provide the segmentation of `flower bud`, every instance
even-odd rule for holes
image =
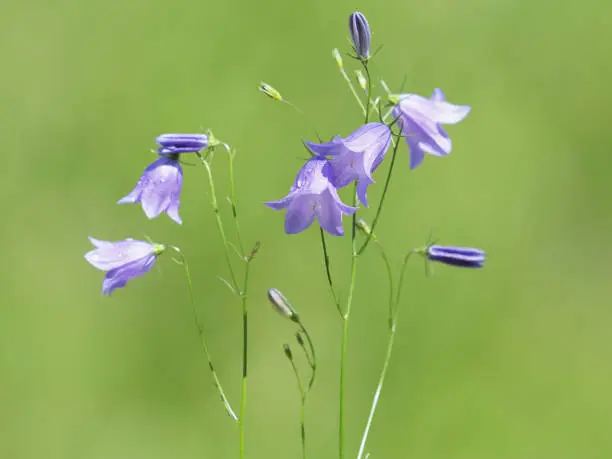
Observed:
[[[334,50],[333,48],[332,54],[337,63],[338,67],[341,69],[343,69],[343,61],[341,56],[340,53],[336,47]]]
[[[283,316],[295,322],[298,322],[298,315],[289,302],[280,291],[274,288],[268,289],[268,297],[271,303],[278,313]]]
[[[356,227],[361,231],[368,237],[371,233],[371,229],[369,225],[362,219],[357,219],[356,223]]]
[[[293,360],[293,357],[291,349],[289,345],[288,344],[284,344],[283,347],[284,352],[286,356],[289,360]]]
[[[355,52],[358,58],[365,61],[369,60],[370,54],[371,30],[366,18],[361,12],[353,12],[349,18],[349,29]]]
[[[276,89],[264,82],[260,82],[259,90],[269,97],[275,100],[280,101],[284,101],[283,97],[281,95]]]
[[[184,153],[196,153],[209,146],[209,139],[207,135],[203,134],[193,134],[171,133],[169,134],[163,134],[157,137],[156,142],[160,146],[157,151],[159,155],[170,155]]]
[[[358,82],[361,88],[365,91],[367,86],[367,81],[361,70],[358,69],[354,71]]]
[[[466,247],[431,245],[426,248],[426,250],[421,252],[431,261],[437,261],[452,266],[472,268],[482,268],[485,261],[485,253],[483,250],[474,248]]]

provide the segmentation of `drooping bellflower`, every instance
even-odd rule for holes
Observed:
[[[349,29],[351,38],[357,57],[363,60],[368,60],[370,56],[371,30],[368,22],[365,16],[359,12],[353,12],[349,18]]]
[[[97,248],[85,254],[85,259],[96,268],[107,272],[103,282],[102,295],[110,295],[116,289],[125,286],[129,280],[146,274],[154,264],[158,256],[167,248],[160,244],[152,244],[147,242],[134,240],[129,238],[118,242],[112,242],[99,240],[89,237],[90,241]]]
[[[155,139],[159,146],[157,152],[160,156],[157,160],[147,167],[134,189],[127,195],[118,201],[118,203],[141,203],[144,212],[149,219],[159,216],[162,212],[166,212],[171,219],[181,225],[182,221],[179,215],[180,199],[183,178],[182,169],[179,162],[179,154],[197,153],[206,148],[217,143],[216,139],[204,134],[169,133],[160,135]]]
[[[342,214],[353,214],[358,208],[345,205],[340,199],[333,181],[333,173],[331,165],[324,157],[313,157],[306,162],[299,172],[289,194],[281,200],[266,202],[267,206],[275,210],[287,209],[285,220],[285,233],[290,234],[297,234],[310,226],[316,217],[321,228],[330,234],[338,236],[343,236]]]
[[[177,154],[171,155],[165,155],[160,157],[146,168],[140,179],[132,191],[127,195],[118,201],[119,204],[126,203],[141,203],[144,213],[150,219],[157,217],[164,211],[171,219],[180,224],[183,222],[179,215],[180,200],[183,178],[182,169],[179,163]]]
[[[427,247],[426,255],[429,260],[443,263],[450,265],[459,267],[478,268],[483,267],[485,260],[485,252],[482,250],[474,248],[433,245]]]
[[[330,156],[330,163],[333,171],[334,185],[340,189],[357,180],[357,193],[359,200],[364,206],[368,207],[367,192],[368,185],[373,184],[372,174],[382,161],[390,145],[391,131],[385,124],[377,123],[369,123],[361,127],[343,139],[337,135],[331,142],[319,144],[310,142],[306,142],[309,149],[319,156]]]
[[[455,105],[445,101],[445,97],[442,91],[436,88],[429,99],[415,94],[402,94],[389,97],[395,106],[392,112],[394,118],[399,118],[398,123],[410,149],[410,168],[414,169],[423,162],[426,153],[436,156],[446,156],[451,152],[452,144],[450,138],[441,125],[458,123],[466,117],[472,107],[463,105]]]

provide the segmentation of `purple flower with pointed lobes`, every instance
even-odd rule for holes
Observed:
[[[358,208],[345,205],[339,198],[336,188],[333,184],[333,172],[330,164],[325,158],[313,157],[307,161],[298,174],[289,194],[284,199],[264,203],[269,207],[275,210],[287,209],[285,220],[285,233],[290,234],[297,234],[310,226],[316,217],[322,229],[332,235],[343,236],[342,214],[353,214]]]
[[[159,155],[162,155],[185,153],[196,153],[209,146],[209,137],[204,134],[162,134],[156,138],[156,141],[160,146],[157,151]]]
[[[159,216],[162,212],[166,212],[169,217],[177,223],[182,224],[182,221],[179,215],[180,196],[183,178],[182,169],[178,161],[178,155],[160,156],[158,159],[146,168],[143,174],[133,190],[127,195],[118,201],[119,204],[126,203],[141,203],[143,211],[149,219]]]
[[[426,250],[426,255],[429,260],[444,263],[448,265],[460,267],[477,268],[483,267],[483,263],[485,262],[485,252],[479,249],[464,247],[443,246],[437,245],[429,245]]]
[[[85,259],[96,268],[107,272],[103,282],[102,295],[110,295],[116,289],[125,286],[129,280],[146,274],[154,264],[157,258],[166,248],[163,244],[152,244],[147,242],[134,240],[129,238],[118,242],[112,242],[99,240],[89,237],[90,241],[97,248],[85,254]]]
[[[365,16],[359,12],[353,12],[349,18],[349,29],[355,52],[358,58],[365,61],[369,59],[370,55],[371,29]]]
[[[344,187],[357,180],[357,193],[359,200],[364,206],[368,207],[367,192],[368,185],[373,184],[372,173],[381,163],[390,145],[391,131],[389,127],[380,123],[369,123],[359,128],[344,139],[337,136],[330,142],[319,144],[309,142],[305,143],[311,151],[320,156],[329,156],[334,178],[333,183],[339,189]]]
[[[429,99],[413,94],[402,94],[389,97],[390,101],[395,104],[393,111],[393,118],[399,118],[398,122],[410,150],[410,168],[414,169],[422,163],[426,153],[436,156],[446,156],[451,152],[452,146],[450,138],[441,125],[446,124],[455,124],[463,120],[470,113],[471,107],[463,105],[455,105],[445,101],[445,97],[442,91],[436,88]]]

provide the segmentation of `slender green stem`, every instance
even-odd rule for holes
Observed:
[[[331,272],[330,263],[324,231],[321,227],[320,232],[325,266],[328,283],[336,307],[340,315],[343,316],[343,314],[337,294],[335,288],[333,284]]]
[[[239,440],[240,458],[244,459],[245,443],[245,430],[246,412],[247,390],[248,358],[248,286],[251,262],[258,248],[258,243],[249,256],[245,255],[244,245],[240,229],[235,192],[235,186],[233,162],[236,151],[231,150],[229,156],[230,201],[232,208],[232,214],[236,229],[237,238],[243,261],[245,262],[243,284],[240,293],[242,309],[243,348],[242,357],[242,371],[240,412],[239,431]]]
[[[352,216],[351,247],[351,270],[349,288],[347,299],[347,306],[343,318],[340,371],[339,432],[339,459],[344,459],[345,453],[344,441],[345,433],[345,388],[347,347],[348,339],[348,327],[356,279],[357,259],[358,257],[356,236],[357,226],[357,212],[354,212]],[[367,61],[362,61],[368,82],[367,107],[364,111],[365,123],[368,124],[370,103],[372,87],[372,83],[368,67]],[[352,203],[353,207],[357,206],[357,185],[356,181],[353,188]]]
[[[210,165],[206,159],[199,153],[196,153],[205,167],[208,176],[211,193],[211,204],[214,211],[219,232],[221,236],[224,248],[225,256],[229,271],[232,283],[232,287],[234,288],[235,292],[239,292],[238,284],[236,278],[231,261],[230,255],[230,249],[221,218],[220,212],[217,201],[216,194],[212,172]]]
[[[368,84],[367,100],[366,104],[365,117],[365,124],[367,124],[369,119],[371,99],[372,87],[372,81],[369,72],[368,65],[367,61],[361,61],[365,71]]]
[[[300,377],[297,367],[293,358],[288,355],[289,360],[295,375],[297,383],[300,396],[300,429],[301,439],[302,459],[306,459],[307,456],[306,451],[306,440],[305,417],[305,407],[307,391],[305,390]]]
[[[309,346],[311,357],[306,356],[312,369],[311,377],[308,384],[308,392],[312,387],[316,378],[317,362],[315,348],[312,340],[307,330],[301,322],[299,324],[300,329],[305,336]]]
[[[232,208],[232,213],[236,228],[237,237],[240,250],[242,256],[244,257],[245,253],[238,218],[237,207],[237,203],[235,195],[234,172],[234,168],[233,164],[235,153],[233,150],[229,152],[229,166],[230,188],[230,200]]]
[[[340,378],[340,393],[339,416],[339,458],[344,459],[344,435],[345,427],[344,423],[345,375],[348,335],[348,327],[354,289],[356,276],[357,254],[353,252],[351,263],[351,271],[349,291],[347,303],[347,308],[343,316],[342,342],[341,347]]]
[[[350,78],[346,72],[343,67],[340,67],[340,71],[343,77],[347,83],[353,95],[357,101],[360,107],[362,112],[366,118],[367,120],[367,114],[366,109],[357,92]]]
[[[244,459],[245,443],[245,435],[244,435],[246,416],[247,381],[248,367],[248,311],[247,307],[250,264],[258,248],[258,245],[248,257],[245,253],[238,217],[237,204],[235,193],[235,189],[234,170],[233,163],[235,153],[232,149],[229,154],[230,201],[232,208],[232,215],[236,229],[237,238],[242,258],[245,263],[243,284],[241,289],[238,283],[229,254],[229,243],[226,236],[217,201],[212,172],[209,162],[198,152],[198,156],[204,165],[208,175],[211,191],[211,202],[216,218],[217,224],[225,249],[225,256],[231,278],[233,290],[241,298],[242,312],[243,343],[242,366],[240,415],[238,419],[239,429],[239,449],[240,459]]]
[[[392,316],[390,332],[385,359],[376,390],[373,398],[371,407],[357,457],[357,459],[361,459],[363,456],[367,440],[375,412],[376,411],[380,396],[386,377],[389,364],[392,354],[396,332],[400,301],[400,296],[404,278],[405,269],[408,261],[413,252],[411,250],[405,257],[401,269],[398,284],[395,302],[395,309]]]
[[[371,230],[365,241],[357,253],[360,255],[362,254],[368,245],[371,239],[379,219],[386,196],[388,191],[389,185],[394,167],[396,159],[398,148],[400,141],[399,135],[395,143],[392,155],[391,163],[389,169],[386,179],[382,195],[376,212],[375,217],[372,223]]]
[[[180,264],[183,264],[185,275],[187,281],[190,300],[194,322],[198,332],[201,349],[207,360],[209,369],[213,378],[216,387],[227,412],[233,420],[238,421],[238,419],[231,406],[223,389],[216,371],[214,367],[209,349],[205,338],[204,331],[200,323],[198,318],[190,273],[186,260],[182,252],[177,247],[172,247],[181,259]]]
[[[389,309],[388,324],[390,330],[392,328],[393,320],[393,315],[394,287],[392,267],[389,259],[381,244],[375,239],[374,241],[375,245],[379,248],[381,256],[385,264],[389,281],[389,286],[390,290],[389,295]]]
[[[352,217],[351,269],[349,289],[347,300],[347,307],[342,317],[343,321],[340,368],[340,390],[339,413],[339,458],[344,459],[344,437],[345,427],[344,423],[345,375],[348,337],[348,327],[356,278],[357,257],[356,246],[356,211]],[[353,192],[353,206],[356,206],[356,182]]]
[[[248,287],[250,260],[246,263],[243,287],[243,291],[241,292],[242,302],[242,311],[243,339],[242,370],[241,398],[240,411],[239,431],[240,443],[240,458],[244,459],[244,434],[247,391],[248,355],[248,311],[247,307],[248,291]]]

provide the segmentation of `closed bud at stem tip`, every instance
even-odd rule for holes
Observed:
[[[363,61],[367,61],[370,57],[370,52],[371,32],[369,24],[365,16],[359,12],[353,12],[349,18],[349,29],[355,52],[358,58]]]
[[[289,345],[288,344],[284,344],[283,346],[283,350],[286,356],[289,360],[292,360],[293,358],[291,349]]]
[[[360,86],[363,90],[366,90],[367,84],[367,80],[361,71],[361,70],[358,69],[354,71],[358,82]]]
[[[268,297],[271,303],[277,312],[281,315],[295,322],[299,322],[298,315],[289,302],[280,291],[274,288],[268,289]]]
[[[356,224],[357,228],[361,231],[367,236],[368,236],[372,233],[370,226],[362,219],[357,219]],[[374,235],[372,235],[373,240],[374,239]]]
[[[264,82],[261,82],[258,89],[266,95],[271,98],[278,101],[284,101],[283,97],[281,95],[276,89]]]
[[[337,63],[338,66],[341,70],[343,67],[343,61],[341,56],[340,53],[336,47],[334,50],[333,48],[332,54]]]

